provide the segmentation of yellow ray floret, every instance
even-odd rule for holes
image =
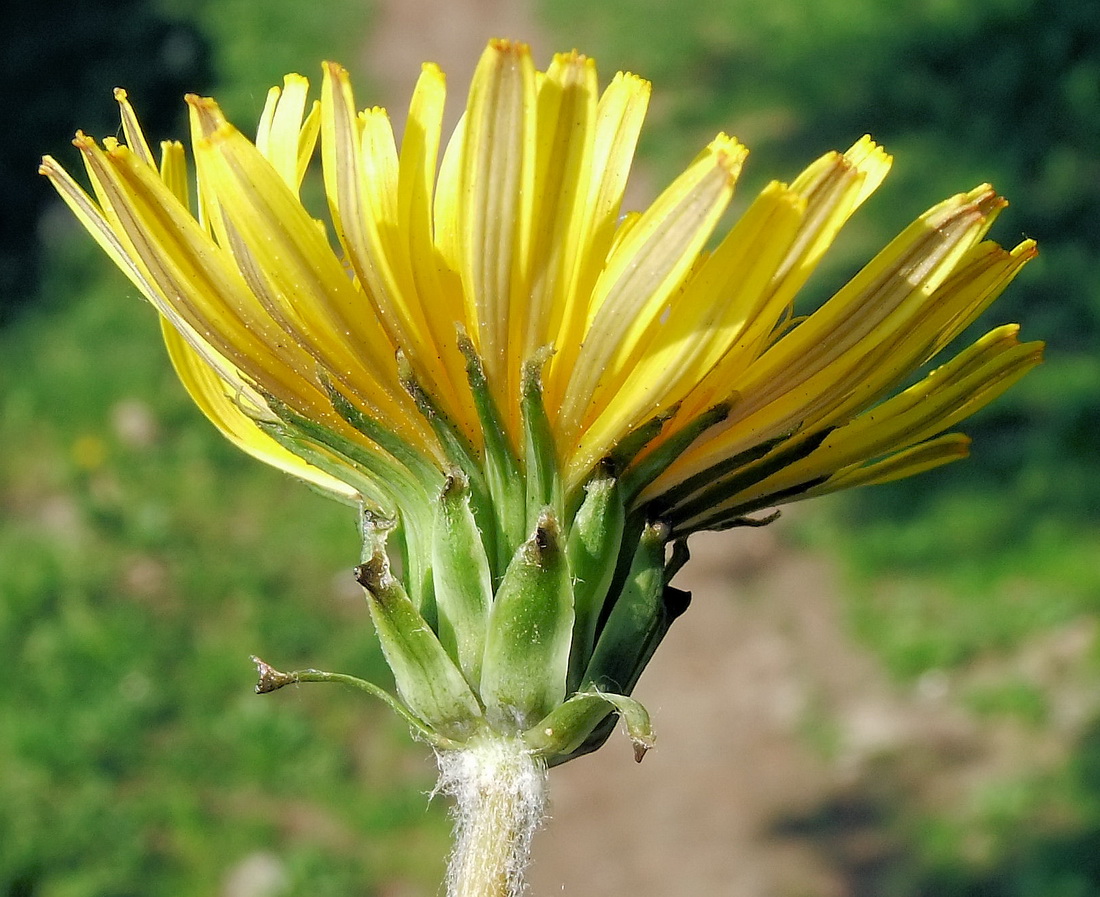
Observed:
[[[175,370],[191,397],[204,413],[236,446],[255,458],[304,480],[327,492],[350,501],[357,497],[355,490],[350,486],[312,466],[267,435],[257,426],[253,418],[244,412],[236,400],[225,393],[226,383],[173,326],[166,324],[162,328],[166,345]]]

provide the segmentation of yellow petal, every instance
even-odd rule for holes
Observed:
[[[287,331],[324,367],[335,382],[346,384],[384,426],[424,445],[430,441],[398,381],[393,347],[375,316],[365,312],[365,300],[332,252],[326,238],[283,181],[246,138],[226,123],[196,144],[197,160],[206,189],[214,197],[230,232],[230,246],[239,265],[248,278],[249,286]]]
[[[547,407],[554,413],[561,404],[592,314],[593,289],[616,239],[622,239],[640,215],[629,215],[627,226],[619,227],[621,205],[636,146],[649,101],[650,83],[636,76],[619,72],[604,92],[597,106],[592,148],[586,173],[580,176],[587,182],[584,206],[576,215],[581,223],[574,259],[562,300],[552,308],[547,328],[555,351],[546,373],[545,394]]]
[[[738,387],[751,396],[750,407],[760,407],[781,393],[788,392],[846,352],[866,350],[866,340],[881,338],[881,327],[891,313],[906,304],[919,304],[946,279],[962,258],[987,230],[1005,202],[986,185],[969,193],[955,197],[931,210],[899,236],[839,292],[798,327],[778,342],[747,370]]]
[[[630,363],[630,377],[596,421],[586,427],[586,437],[594,453],[603,454],[626,433],[653,415],[653,409],[673,406],[691,392],[728,353],[742,351],[747,331],[772,327],[779,309],[768,300],[775,294],[768,290],[777,266],[788,251],[800,225],[805,203],[796,193],[778,184],[772,184],[763,192],[718,247],[689,278],[682,291],[671,299],[665,314],[652,329],[652,335]],[[684,422],[690,422],[701,408],[679,415]],[[722,398],[728,398],[731,392],[728,383]]]
[[[731,499],[731,505],[743,503],[830,475],[849,466],[902,450],[935,436],[981,408],[1000,395],[1041,361],[1042,345],[1038,343],[1018,344],[1015,325],[1008,325],[988,334],[950,362],[938,368],[916,385],[830,433],[815,451]]]
[[[513,306],[526,302],[522,266],[529,253],[532,217],[536,134],[534,70],[527,45],[497,39],[491,42],[477,66],[469,95],[458,176],[457,236],[459,248],[458,261],[470,320],[477,321],[473,333],[490,382],[514,429],[518,424],[518,402],[521,360],[517,348],[509,344]]]
[[[240,408],[226,391],[225,384],[203,360],[174,327],[162,318],[162,331],[171,361],[181,381],[197,406],[234,445],[253,457],[309,483],[344,500],[353,501],[359,498],[358,492],[346,484],[308,464],[286,449],[260,429]]]
[[[844,224],[881,183],[891,167],[892,158],[866,135],[843,154],[830,153],[817,160],[792,182],[791,189],[807,199],[807,211],[802,229],[787,258],[777,274],[776,288],[789,303],[814,270]]]
[[[437,356],[419,360],[418,370],[425,372],[442,362],[442,370],[435,374],[446,393],[440,396],[441,403],[475,445],[482,441],[472,400],[468,389],[464,358],[458,347],[457,334],[471,330],[474,323],[467,318],[460,278],[436,249],[432,216],[434,192],[446,90],[444,77],[438,66],[425,65],[415,88],[399,152],[398,197],[398,221],[391,239],[399,243],[406,267],[407,304],[417,304],[420,324],[429,335]]]
[[[172,194],[186,210],[190,208],[190,203],[187,162],[186,155],[182,144],[177,141],[162,141],[161,147],[160,177]]]
[[[454,318],[449,318],[431,278],[422,278],[419,286],[413,271],[410,235],[401,228],[400,163],[388,114],[375,107],[357,115],[347,72],[332,63],[326,65],[322,100],[323,152],[326,188],[336,232],[375,312],[393,346],[404,351],[419,382],[473,438],[476,434],[463,380],[455,380],[463,370],[456,343]],[[421,250],[430,230],[419,237]],[[410,119],[410,127],[416,128],[418,123]]]
[[[954,312],[956,303],[966,305],[970,295],[955,291],[937,292],[982,237],[1005,202],[986,185],[952,198],[931,209],[897,238],[836,295],[747,366],[734,384],[741,398],[733,414],[713,431],[710,439],[687,452],[650,490],[665,488],[673,481],[692,476],[752,445],[801,427],[813,429],[829,424],[839,408],[848,408],[853,390],[859,390],[863,404],[874,400],[874,390],[892,382],[884,371],[894,372],[886,358],[901,335],[911,345],[924,339],[920,352],[928,348],[930,327],[913,328],[931,307]]]
[[[844,224],[885,177],[892,158],[865,136],[845,153],[830,153],[813,162],[787,189],[804,200],[805,208],[797,234],[776,269],[759,313],[736,345],[700,382],[695,390],[682,404],[680,418],[690,421],[703,410],[726,398],[745,370],[776,335],[776,323],[790,307],[797,293],[812,273]]]
[[[564,447],[579,442],[574,472],[589,468],[597,459],[581,426],[600,412],[609,398],[630,374],[629,362],[651,326],[659,319],[669,299],[684,280],[732,197],[734,183],[745,155],[744,147],[721,134],[700,156],[648,209],[616,248],[595,287],[592,318],[558,416],[557,428]]]
[[[86,229],[108,256],[131,281],[143,295],[153,301],[152,297],[160,295],[158,289],[149,281],[143,268],[139,266],[129,252],[127,247],[95,202],[51,156],[44,156],[38,172],[47,178],[77,219]],[[161,303],[167,304],[162,298]]]
[[[125,147],[117,146],[107,154],[85,137],[77,140],[95,187],[103,199],[98,214],[127,261],[125,268],[165,317],[182,319],[191,329],[208,336],[219,352],[289,404],[303,397],[295,367],[304,364],[304,353],[280,337],[282,332],[257,303],[230,259],[208,237],[152,169],[135,158]]]
[[[589,224],[588,195],[598,97],[596,71],[594,61],[576,53],[557,55],[539,86],[535,196],[529,258],[525,264],[528,301],[513,308],[511,339],[521,360],[530,360],[540,348],[553,344],[563,308],[568,301],[572,275]]]
[[[306,162],[312,151],[312,142],[307,139],[303,148],[303,122],[309,87],[308,79],[298,74],[289,74],[284,77],[284,85],[281,91],[277,88],[272,88],[257,132],[256,147],[278,173],[289,188],[297,194],[305,168],[301,161],[302,149],[306,150]]]
[[[818,451],[819,458],[812,462],[813,454],[805,461],[834,468],[842,467],[860,457],[874,457],[882,453],[919,442],[953,425],[994,399],[1042,360],[1042,344],[1034,342],[1022,344],[1016,342],[1017,325],[1005,325],[987,335],[950,362],[938,368],[917,384],[830,434]]]
[[[798,498],[809,498],[859,486],[883,484],[922,473],[967,457],[971,440],[965,434],[955,433],[946,435],[896,453],[878,462],[864,465],[854,465],[839,472],[821,484],[809,490]]]
[[[1009,253],[990,242],[972,247],[953,272],[928,299],[898,307],[876,330],[861,341],[863,352],[847,352],[804,383],[804,395],[817,398],[798,407],[796,402],[781,400],[742,421],[742,426],[782,429],[799,423],[818,428],[844,423],[853,415],[901,384],[912,370],[919,368],[976,318],[1035,254],[1033,245],[1025,242]]]
[[[115,88],[114,95],[119,104],[124,135],[127,144],[136,155],[149,166],[154,167],[156,163],[140,124],[128,99],[127,92],[121,88]]]

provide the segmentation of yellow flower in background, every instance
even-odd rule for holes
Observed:
[[[762,522],[753,513],[795,499],[914,474],[966,456],[968,439],[948,431],[1040,362],[1041,343],[1018,343],[1016,326],[998,327],[897,395],[892,395],[973,321],[1036,253],[1030,240],[1009,251],[983,238],[1005,203],[987,184],[946,200],[921,216],[819,309],[797,318],[794,302],[842,226],[884,179],[891,158],[868,138],[818,159],[789,183],[771,182],[727,231],[720,228],[748,151],[720,133],[646,210],[623,212],[623,193],[650,94],[646,80],[620,72],[601,93],[593,60],[575,52],[556,56],[545,73],[535,70],[526,44],[493,40],[482,55],[457,130],[443,141],[444,74],[430,63],[423,68],[399,143],[384,109],[357,107],[346,70],[326,63],[320,100],[309,101],[307,79],[293,74],[270,92],[254,141],[241,134],[210,99],[189,96],[194,179],[181,143],[164,142],[155,158],[124,92],[118,91],[125,142],[76,136],[92,188],[90,196],[49,156],[41,169],[94,237],[160,313],[172,362],[200,409],[243,450],[365,509],[363,582],[406,709],[429,732],[451,745],[483,726],[521,733],[589,687],[627,696],[665,628],[687,601],[667,584],[687,552],[664,550],[694,532]],[[299,197],[318,144],[328,209],[323,222]],[[552,763],[591,749],[595,723],[586,717],[581,737],[540,746]],[[615,617],[632,590],[645,592],[646,624]],[[403,556],[401,582],[389,573],[387,551]],[[632,704],[604,702],[599,712],[630,715]]]

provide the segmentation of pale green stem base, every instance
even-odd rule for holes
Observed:
[[[440,790],[454,799],[455,845],[449,864],[447,887],[448,897],[519,897],[524,888],[524,873],[528,864],[532,836],[545,818],[547,769],[519,740],[506,738],[480,740],[459,751],[441,752],[437,754],[440,770]]]

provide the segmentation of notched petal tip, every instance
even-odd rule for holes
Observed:
[[[983,234],[997,216],[1008,204],[1006,199],[998,194],[990,184],[984,183],[967,192],[957,194],[939,203],[920,216],[918,223],[931,230],[942,233],[954,231],[976,229]]]
[[[184,102],[193,108],[200,109],[219,109],[217,102],[212,98],[193,93],[188,93],[184,95]]]
[[[738,178],[744,162],[748,155],[748,149],[735,138],[723,133],[718,134],[707,147],[707,151],[713,156],[716,166],[725,171],[731,184]]]
[[[865,134],[850,147],[841,157],[845,163],[857,168],[864,168],[884,165],[888,167],[892,164],[893,158],[884,147],[872,138],[870,134]]]
[[[185,95],[184,99],[191,111],[193,129],[202,137],[207,137],[216,130],[228,123],[218,103],[212,98],[190,93]]]
[[[964,207],[971,208],[985,217],[992,217],[1008,206],[1008,199],[998,194],[991,184],[984,183],[977,186],[967,193],[959,195]]]
[[[1010,252],[1011,256],[1019,259],[1023,262],[1027,262],[1032,260],[1040,254],[1039,249],[1035,240],[1027,237],[1013,248]]]
[[[652,84],[648,79],[629,71],[618,71],[614,76],[608,88],[609,91],[612,86],[620,87],[624,87],[632,92],[643,93],[647,95],[651,92]]]
[[[506,38],[494,38],[489,41],[488,49],[502,56],[510,56],[518,60],[530,56],[530,48],[527,43]]]
[[[553,57],[550,71],[558,70],[558,76],[564,83],[579,83],[584,80],[586,73],[595,71],[596,65],[595,60],[575,49],[568,52],[556,53]]]
[[[350,75],[348,71],[342,64],[331,61],[323,61],[322,66],[323,81],[328,82],[334,82],[342,86],[350,86]]]
[[[388,125],[390,122],[390,116],[387,108],[380,106],[373,106],[359,112],[356,117],[361,127],[362,126],[369,124],[372,119],[381,119]]]
[[[97,147],[96,141],[81,130],[77,130],[71,143],[74,147],[83,153],[87,154]]]

